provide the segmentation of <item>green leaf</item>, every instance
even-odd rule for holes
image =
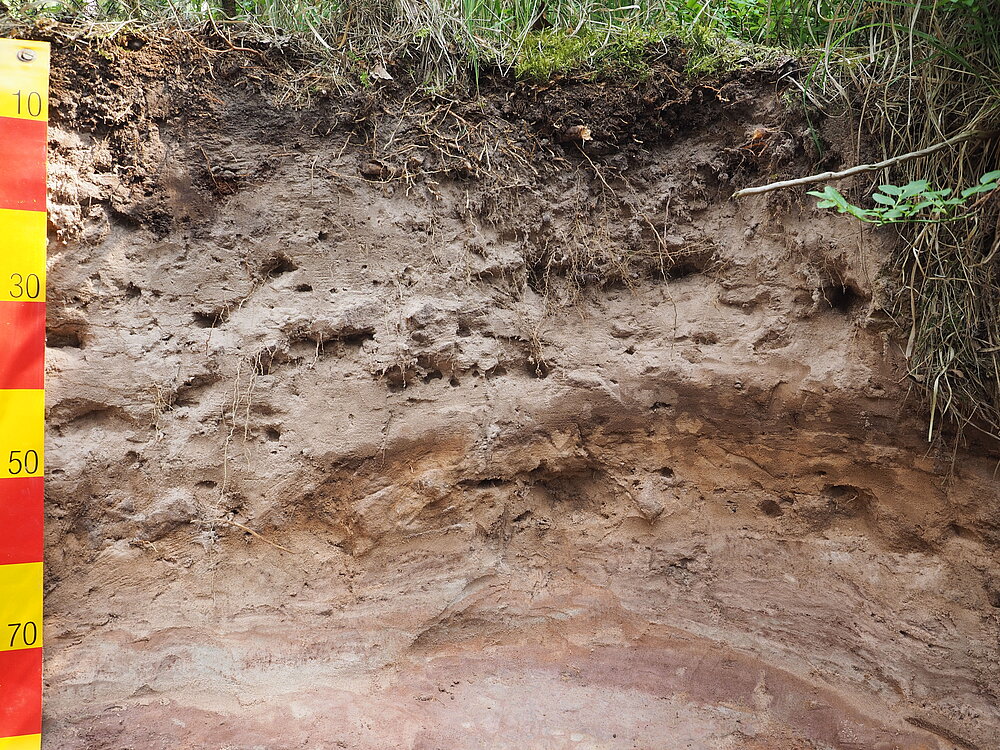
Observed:
[[[993,183],[1000,181],[1000,170],[995,170],[985,174],[980,180],[980,184]]]
[[[963,198],[967,198],[971,196],[989,192],[997,188],[997,183],[989,183],[987,184],[981,184],[969,187],[961,191],[961,195]]]
[[[847,212],[849,204],[842,194],[835,188],[827,185],[822,193],[822,198],[826,201],[830,202],[842,213]]]
[[[879,193],[874,193],[871,198],[877,203],[888,206],[894,206],[897,202],[888,197]]]
[[[912,197],[927,191],[929,187],[929,181],[921,179],[912,181],[902,188],[901,197]]]
[[[889,184],[890,185],[880,185],[879,190],[883,193],[888,195],[899,196],[902,192],[902,188],[898,186]]]

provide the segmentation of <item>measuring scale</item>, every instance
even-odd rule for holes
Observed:
[[[39,750],[41,743],[43,547],[45,283],[46,255],[46,162],[48,103],[49,44],[0,38],[0,750]]]

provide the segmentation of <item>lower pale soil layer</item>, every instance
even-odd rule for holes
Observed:
[[[62,750],[480,748],[986,750],[1000,746],[997,691],[1000,511],[995,452],[985,446],[929,448],[923,411],[908,392],[895,335],[883,315],[881,274],[891,240],[799,205],[728,201],[731,180],[767,178],[769,170],[810,168],[809,135],[782,113],[781,96],[763,73],[682,92],[666,70],[624,104],[592,84],[485,91],[485,104],[406,100],[403,91],[294,109],[219,50],[206,57],[214,75],[172,61],[152,42],[140,50],[56,51],[51,183],[46,681],[46,747]],[[573,142],[572,125],[592,127],[594,142]]]

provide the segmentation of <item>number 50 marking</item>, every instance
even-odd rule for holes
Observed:
[[[39,464],[39,458],[37,452],[33,450],[23,451],[23,460],[21,457],[22,451],[10,451],[8,473],[12,475],[18,475],[24,472],[29,474],[33,474],[37,472]]]

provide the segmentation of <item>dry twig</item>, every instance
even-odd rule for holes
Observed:
[[[742,189],[733,194],[733,198],[744,197],[748,195],[765,193],[784,188],[842,179],[858,174],[882,169],[917,158],[929,155],[946,148],[968,140],[988,137],[990,134],[984,131],[973,130],[965,132],[931,146],[887,159],[876,163],[859,165],[843,170],[835,172],[830,171],[804,177],[776,182],[764,185]]]

